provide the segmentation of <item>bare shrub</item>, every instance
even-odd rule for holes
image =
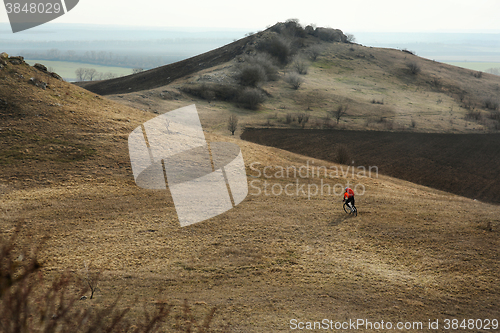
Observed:
[[[254,63],[252,64],[244,64],[240,66],[237,75],[238,80],[242,86],[256,87],[267,80],[266,71],[260,64]]]
[[[309,63],[303,59],[301,58],[295,58],[295,59],[292,64],[292,68],[299,74],[304,75],[308,73]]]
[[[237,88],[231,85],[227,85],[214,83],[204,83],[202,84],[189,84],[185,85],[180,88],[181,91],[194,96],[202,98],[209,101],[213,99],[223,101],[232,101],[237,99],[239,92]]]
[[[441,78],[434,77],[436,78],[432,78],[430,82],[433,87],[439,90],[440,89],[442,88],[442,83],[440,79]]]
[[[304,113],[304,116],[302,120],[302,128],[304,128],[306,124],[307,122],[308,124],[309,119],[309,115],[305,115]]]
[[[491,112],[489,116],[490,119],[495,120],[500,122],[500,112]]]
[[[263,41],[259,44],[257,48],[262,51],[266,52],[272,56],[277,59],[278,62],[282,65],[286,65],[288,62],[293,52],[292,51],[291,41],[279,35],[275,35]]]
[[[315,44],[308,48],[307,53],[308,53],[311,60],[314,61],[321,55],[323,51],[323,47],[321,45],[317,44]]]
[[[475,71],[477,72],[471,72],[471,75],[477,78],[482,78],[483,72],[479,71]]]
[[[469,120],[480,121],[482,119],[482,115],[480,111],[471,110],[466,114],[465,119]]]
[[[298,19],[294,18],[293,18],[291,19],[286,20],[286,22],[280,22],[271,27],[271,31],[275,32],[288,38],[306,37],[306,33],[304,29],[301,24],[300,24]]]
[[[468,110],[474,110],[476,106],[476,102],[471,98],[464,98],[462,102],[462,107]]]
[[[463,102],[467,95],[466,91],[460,91],[460,94],[459,92],[457,97],[460,102]]]
[[[499,109],[499,102],[492,97],[489,97],[483,100],[483,105],[485,109],[491,110],[495,111]]]
[[[233,135],[237,128],[238,124],[238,119],[236,115],[230,115],[229,119],[228,120],[228,129],[231,133]]]
[[[32,249],[19,243],[17,230],[10,240],[6,241],[0,239],[0,331],[4,333],[55,332],[106,332],[110,333],[127,332],[156,332],[163,331],[161,327],[170,314],[172,306],[160,302],[154,311],[145,311],[143,318],[133,320],[127,319],[128,308],[122,310],[117,308],[117,300],[107,305],[83,307],[77,304],[88,288],[75,291],[76,279],[68,274],[58,276],[50,283],[44,280],[44,275],[40,270],[41,266],[37,257],[41,247]],[[204,325],[209,327],[215,307],[205,319]]]
[[[410,126],[412,129],[416,128],[417,123],[416,122],[414,119],[412,119],[410,125]]]
[[[384,99],[380,100],[372,99],[371,103],[374,104],[378,104],[383,105],[384,103]]]
[[[243,107],[248,109],[255,110],[257,109],[260,103],[264,102],[265,98],[264,94],[258,89],[256,88],[246,88],[239,94],[238,101]]]
[[[287,113],[285,117],[285,122],[286,124],[290,124],[292,121],[292,115],[289,113]]]
[[[384,128],[387,130],[393,130],[394,128],[394,121],[388,121],[384,123]]]
[[[136,74],[144,71],[144,69],[142,68],[133,68],[132,71],[133,74]]]
[[[91,270],[89,265],[85,261],[84,266],[84,270],[82,279],[87,286],[88,286],[91,293],[90,295],[90,299],[93,299],[94,293],[96,292],[99,280],[100,274],[100,272],[96,270]]]
[[[349,164],[351,161],[351,155],[349,150],[347,146],[343,144],[338,144],[335,150],[335,162],[339,164]]]
[[[393,120],[389,119],[386,117],[381,117],[377,120],[377,124],[378,123],[382,125],[384,129],[389,130],[393,130],[395,125]],[[416,123],[415,124],[416,126]]]
[[[346,34],[346,42],[350,43],[354,43],[356,40],[355,36],[352,34]]]
[[[243,60],[247,63],[252,64],[257,64],[261,66],[265,71],[267,80],[274,81],[278,79],[278,68],[273,60],[269,54],[265,53],[258,53],[253,56],[244,56]]]
[[[420,73],[421,69],[419,65],[414,61],[412,61],[407,63],[406,62],[406,67],[409,69],[411,74],[415,75],[419,73]]]
[[[297,90],[301,85],[304,81],[300,76],[300,75],[295,72],[291,72],[291,73],[286,74],[285,79],[284,77],[285,82],[289,84],[293,89]]]
[[[306,35],[305,31],[301,24],[300,24],[298,19],[294,18],[290,19],[288,19],[284,24],[284,28],[281,30],[281,34],[292,37],[305,37]]]
[[[322,128],[327,129],[332,129],[336,128],[337,124],[331,119],[327,117],[326,117],[324,118],[323,119]]]

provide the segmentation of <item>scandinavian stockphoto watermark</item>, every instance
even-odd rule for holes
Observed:
[[[79,0],[3,0],[13,33],[19,32],[25,30],[35,27],[53,20],[65,14],[71,10],[77,5]]]
[[[383,320],[379,320],[375,321],[367,319],[349,319],[341,321],[336,321],[329,319],[324,319],[320,321],[304,321],[292,318],[289,322],[289,328],[292,330],[305,330],[309,331],[314,330],[324,330],[340,331],[356,330],[365,331],[369,330],[395,331],[430,331],[447,330],[455,331],[460,330],[464,331],[495,330],[499,329],[499,319],[455,318],[451,319],[447,318],[443,319],[429,319],[426,321],[402,321],[394,322]]]
[[[171,193],[181,227],[200,222],[223,213],[229,210],[244,200],[248,193],[248,187],[243,156],[238,145],[225,142],[214,142],[208,143],[205,138],[195,105],[191,105],[161,115],[150,120],[135,129],[129,136],[128,141],[130,158],[135,181],[139,187],[147,189],[169,189]]]
[[[312,197],[321,196],[339,196],[343,194],[345,187],[351,187],[356,195],[364,195],[366,191],[364,183],[356,183],[355,180],[359,180],[365,178],[378,178],[378,166],[372,166],[367,167],[350,165],[333,165],[329,166],[321,165],[315,165],[315,161],[309,160],[304,165],[296,166],[264,165],[259,162],[254,162],[250,164],[251,173],[249,176],[253,178],[250,182],[250,195],[257,196],[263,195],[266,196],[295,196],[306,197],[309,201]]]

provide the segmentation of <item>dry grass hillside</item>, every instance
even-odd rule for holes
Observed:
[[[338,30],[307,27],[303,28],[293,21],[286,21],[250,37],[238,44],[240,53],[232,59],[182,77],[166,85],[133,92],[107,95],[109,99],[149,112],[160,114],[187,104],[196,103],[206,130],[217,135],[229,135],[228,118],[235,115],[240,123],[234,134],[241,137],[246,128],[258,128],[259,133],[267,133],[249,140],[263,144],[330,161],[336,161],[336,152],[340,143],[350,147],[352,161],[379,166],[382,173],[457,194],[491,202],[498,202],[499,185],[495,177],[498,166],[498,135],[500,128],[500,77],[493,75],[452,66],[419,57],[410,51],[367,47],[350,42],[348,37]],[[158,68],[149,75],[162,71],[172,76],[180,63]],[[226,53],[222,47],[203,56],[218,58]],[[453,134],[489,134],[476,141],[473,136],[454,137]],[[144,87],[138,76],[130,75],[128,79]],[[433,134],[451,134],[446,140],[437,140]],[[197,58],[184,60],[188,68],[197,63]],[[319,33],[329,31],[336,38],[327,38]],[[94,85],[107,85],[105,80]],[[375,138],[379,136],[388,138],[381,141]],[[415,132],[421,140],[413,140]],[[278,144],[283,140],[287,141],[286,145]],[[342,135],[343,129],[351,132]],[[234,47],[234,43],[225,47]]]
[[[128,155],[127,136],[133,129],[154,116],[151,112],[130,108],[53,78],[25,64],[15,65],[8,62],[0,71],[0,232],[3,239],[10,237],[17,225],[20,229],[18,245],[28,247],[47,235],[40,257],[42,274],[49,280],[64,272],[80,275],[87,264],[100,273],[99,287],[94,298],[75,302],[77,308],[102,308],[121,295],[116,307],[130,307],[127,317],[136,320],[147,310],[165,302],[176,306],[164,324],[164,331],[187,331],[186,321],[197,321],[192,330],[201,331],[202,322],[212,308],[217,307],[209,331],[246,332],[268,332],[289,331],[292,318],[302,322],[328,320],[343,322],[362,318],[375,322],[422,322],[426,332],[428,320],[439,320],[439,331],[445,331],[443,319],[500,319],[499,206],[486,204],[381,175],[369,177],[340,173],[316,174],[320,165],[333,170],[342,166],[208,132],[208,140],[235,142],[241,147],[247,168],[249,196],[237,207],[212,219],[181,229],[169,192],[140,189],[134,183]],[[280,80],[263,87],[276,97],[263,104],[259,114],[265,117],[272,112],[288,112],[297,93],[336,94],[337,90],[352,96],[359,92],[346,89],[350,85],[365,89],[366,106],[375,95],[374,88],[361,86],[370,78],[359,75],[344,85],[334,76],[320,76],[317,83],[312,74],[307,74],[304,90],[288,91]],[[195,98],[204,125],[212,132],[222,131],[227,108],[248,120],[253,112],[235,108],[228,102],[201,102]],[[350,219],[342,210],[340,196],[326,193],[308,196],[301,189],[314,191],[316,185],[344,186],[347,182],[366,192],[357,196],[358,216]],[[330,55],[319,59],[310,72],[338,73],[339,68],[327,64],[369,61],[365,59],[342,60]],[[400,51],[388,51],[400,60],[389,83],[395,87],[402,78],[404,54]],[[271,173],[287,167],[303,170],[307,165],[310,171],[304,178]],[[347,54],[363,51],[373,53],[377,60],[381,51],[346,45],[331,45]],[[183,94],[178,100],[162,101],[164,110],[193,103]],[[408,87],[411,102],[431,92]],[[390,90],[381,90],[385,103],[400,103]],[[321,79],[340,82],[323,93]],[[277,194],[288,184],[298,184],[300,190]],[[45,90],[28,82],[31,77],[49,84]],[[182,308],[184,300],[189,304],[192,318],[186,318]],[[323,112],[320,105],[310,105],[313,114]],[[325,98],[325,103],[334,106],[334,99]],[[68,293],[68,298],[80,297],[77,293]],[[353,115],[347,122],[357,123]],[[396,111],[394,117],[405,116]],[[451,97],[445,103],[455,103]]]
[[[494,75],[456,67],[419,57],[410,51],[367,47],[346,41],[346,37],[337,30],[338,39],[323,38],[306,27],[302,33],[296,32],[297,26],[289,22],[276,25],[264,31],[203,55],[204,59],[220,59],[216,62],[200,62],[197,57],[146,72],[128,76],[127,85],[134,87],[131,91],[105,92],[108,98],[151,112],[162,113],[183,104],[197,102],[206,126],[217,133],[225,133],[228,114],[238,114],[241,126],[263,127],[347,129],[461,133],[474,133],[496,132],[500,129],[499,99],[500,89],[500,77]],[[113,80],[94,83],[80,83],[88,89],[101,93],[106,86],[114,84]],[[243,90],[255,90],[260,97],[255,104],[249,104]],[[299,87],[295,90],[290,81],[291,73],[298,72]],[[336,113],[340,106],[348,110],[337,122]],[[297,118],[302,114],[308,118],[305,124],[299,123]],[[158,83],[157,77],[172,78],[163,84]],[[227,60],[228,48],[233,56]],[[195,69],[200,64],[207,68]],[[282,60],[283,53],[288,56]],[[151,81],[144,79],[151,76]]]

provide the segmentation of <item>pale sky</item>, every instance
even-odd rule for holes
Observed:
[[[266,26],[291,18],[298,18],[303,25],[313,23],[319,26],[337,28],[347,32],[365,31],[382,32],[495,32],[500,33],[500,0],[423,0],[415,1],[393,0],[354,0],[348,1],[326,0],[279,0],[254,0],[246,1],[224,0],[190,0],[176,1],[154,0],[137,1],[125,0],[80,0],[77,6],[65,15],[56,19],[53,23],[75,23],[175,27],[241,28],[252,30],[263,30]],[[0,22],[8,22],[5,6],[0,11]]]

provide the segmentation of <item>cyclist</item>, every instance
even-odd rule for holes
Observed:
[[[345,201],[347,206],[351,207],[351,211],[355,205],[354,192],[351,188],[347,187],[345,187],[344,197],[343,201]]]

